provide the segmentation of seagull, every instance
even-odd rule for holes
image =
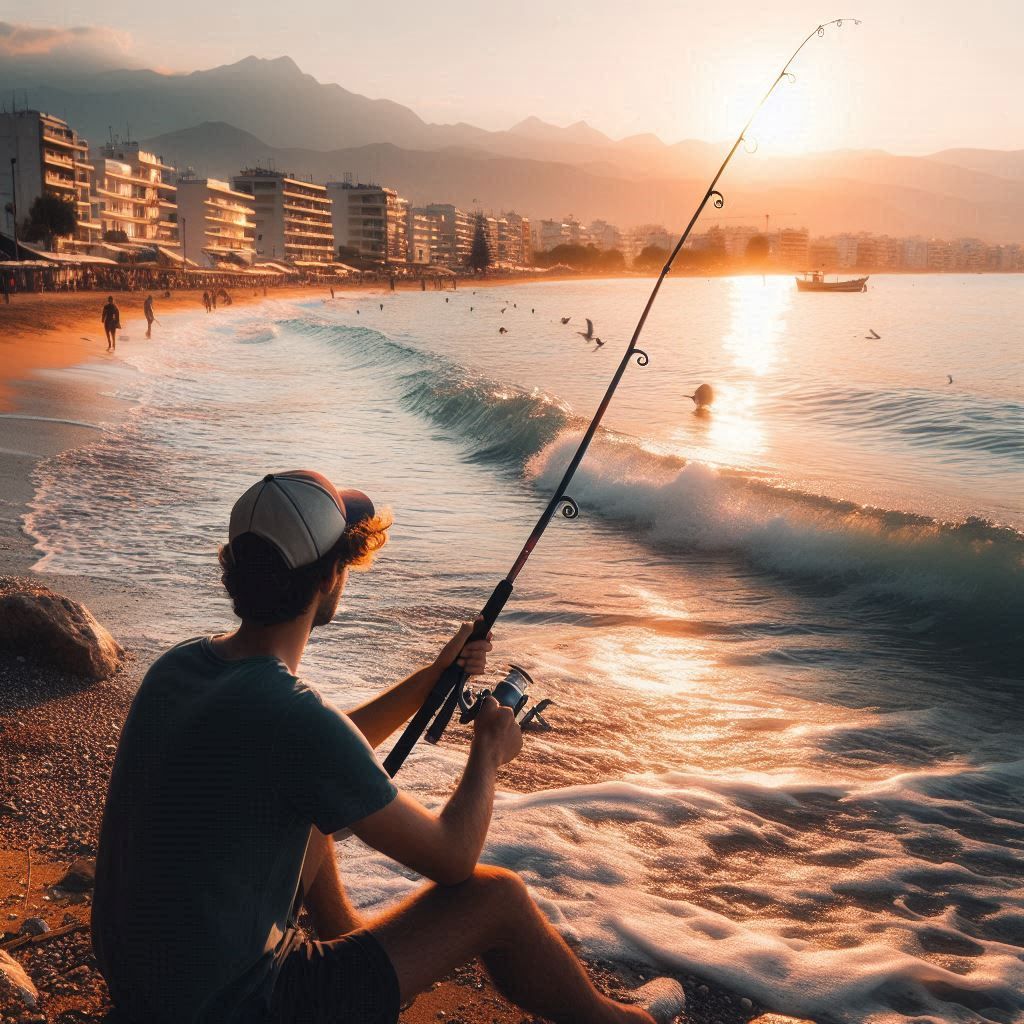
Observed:
[[[500,327],[498,333],[501,335],[507,334],[508,330],[504,327]]]
[[[587,328],[586,332],[575,332],[588,341],[594,340],[594,334],[593,323],[590,318],[586,318]]]
[[[504,311],[505,313],[507,307],[503,307],[501,310],[501,313],[504,314]]]
[[[873,329],[875,328],[870,328],[870,334],[864,337],[867,340],[880,340],[881,336]]]
[[[560,320],[561,324],[565,325],[569,323],[571,319],[571,317],[561,317]]]
[[[701,384],[696,390],[694,394],[690,396],[697,406],[698,410],[711,405],[714,400],[714,393],[712,387],[708,384]]]
[[[595,337],[594,340],[596,344],[596,347],[600,347],[604,345],[604,343],[599,337]]]
[[[953,383],[953,379],[952,375],[947,375],[947,381],[948,385]]]
[[[445,300],[446,303],[450,302],[449,301],[449,297],[446,297]]]

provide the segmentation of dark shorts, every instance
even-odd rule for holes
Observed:
[[[359,930],[339,939],[327,942],[304,941],[285,960],[274,987],[268,1024],[396,1024],[399,1015],[400,991],[397,975],[385,951],[369,931]]]

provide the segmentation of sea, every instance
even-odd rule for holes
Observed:
[[[776,1010],[826,1023],[1024,1021],[1024,276],[872,276],[866,294],[798,294],[790,277],[681,278],[666,282],[640,341],[648,365],[630,363],[600,431],[569,489],[581,515],[552,520],[495,629],[492,685],[512,662],[527,668],[551,729],[528,728],[523,754],[503,774],[484,861],[517,870],[551,920],[587,957],[700,976]],[[394,516],[391,540],[369,572],[353,575],[338,619],[314,635],[301,672],[342,707],[356,705],[431,659],[459,621],[473,617],[510,567],[559,478],[625,349],[652,282],[632,278],[433,290],[310,296],[161,318],[151,342],[130,328],[102,385],[133,405],[91,443],[41,464],[27,524],[46,570],[112,577],[159,593],[158,609],[137,626],[152,649],[233,625],[215,563],[233,499],[266,472],[308,467],[365,490]],[[430,806],[441,806],[464,764],[469,729],[454,723],[440,746],[418,745],[398,779]],[[377,908],[420,885],[415,876],[352,840],[341,846],[342,870],[360,907]],[[702,382],[715,388],[714,407],[701,413],[689,397]],[[602,347],[580,337],[589,316]]]

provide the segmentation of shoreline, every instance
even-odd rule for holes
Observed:
[[[94,966],[88,928],[91,896],[52,888],[77,857],[95,857],[100,815],[120,728],[145,669],[154,653],[137,635],[149,602],[160,600],[159,594],[116,579],[34,571],[39,556],[22,523],[36,492],[32,474],[40,461],[89,443],[105,425],[130,415],[131,403],[103,395],[102,357],[70,337],[81,325],[82,307],[97,307],[97,293],[68,294],[50,319],[34,318],[34,330],[11,333],[0,306],[0,355],[13,346],[23,356],[19,364],[5,362],[0,385],[0,575],[28,577],[86,605],[126,648],[126,665],[109,681],[89,686],[25,659],[0,652],[0,910],[4,915],[0,947],[17,941],[22,920],[40,916],[52,930],[37,943],[18,945],[13,951],[44,996],[44,1015],[25,1018],[50,1022],[69,1020],[99,1024],[109,1008],[104,985]],[[497,995],[479,963],[471,963],[435,985],[401,1015],[405,1024],[426,1024],[441,1019],[476,1024],[517,1024],[530,1019]],[[735,994],[692,976],[683,976],[689,1002],[685,1020],[694,1024],[743,1024],[759,1012]],[[606,993],[621,995],[654,975],[650,967],[588,962],[588,968]],[[278,289],[266,299],[314,297],[310,288]],[[143,295],[133,292],[128,299],[140,309]],[[183,313],[199,309],[163,302]],[[263,296],[237,297],[236,301],[263,301]],[[55,296],[31,296],[44,305]],[[498,279],[486,283],[495,286],[509,282]],[[44,354],[33,366],[32,354]]]

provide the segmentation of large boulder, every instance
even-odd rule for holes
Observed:
[[[12,1002],[18,1001],[33,1010],[38,1005],[39,993],[35,986],[19,963],[4,950],[0,950],[0,1005],[7,1009]]]
[[[26,655],[89,681],[105,680],[121,666],[125,652],[109,633],[84,606],[33,581],[21,577],[0,577],[0,651]]]

